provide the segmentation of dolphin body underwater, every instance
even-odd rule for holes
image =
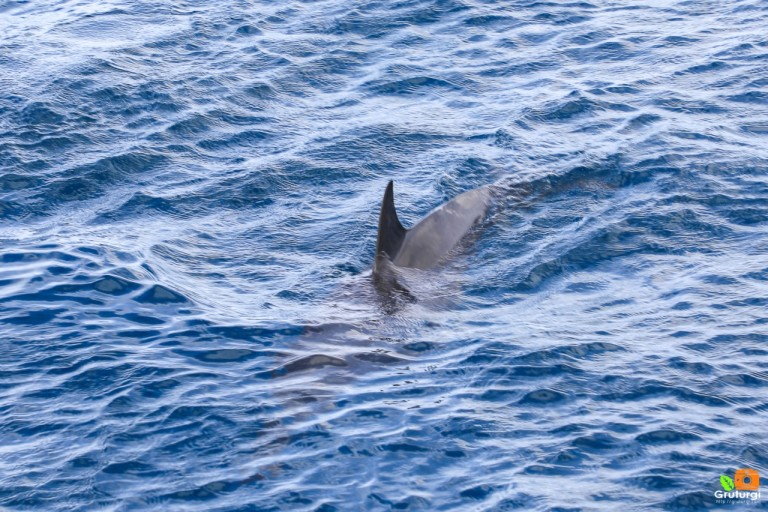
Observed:
[[[382,200],[379,222],[377,242],[373,270],[374,278],[380,278],[391,270],[390,265],[426,270],[435,266],[458,244],[475,224],[483,219],[491,200],[491,191],[489,186],[473,189],[463,193],[436,208],[410,229],[404,228],[398,218],[394,202],[393,181],[389,181]]]

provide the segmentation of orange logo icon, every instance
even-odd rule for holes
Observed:
[[[757,491],[759,488],[759,475],[758,471],[751,469],[739,469],[735,471],[734,480],[735,489],[743,491]]]

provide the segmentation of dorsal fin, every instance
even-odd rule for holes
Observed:
[[[382,253],[386,253],[390,260],[395,258],[401,247],[407,231],[402,225],[399,220],[395,209],[393,187],[393,181],[389,181],[382,202],[379,223],[376,252],[377,259]]]

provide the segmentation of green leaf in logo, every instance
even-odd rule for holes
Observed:
[[[725,475],[721,475],[720,480],[720,482],[722,486],[725,491],[730,491],[734,489],[734,484],[733,480],[729,477]]]

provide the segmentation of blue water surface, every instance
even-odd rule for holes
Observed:
[[[0,0],[0,509],[17,511],[269,511],[738,510],[768,507],[768,501],[718,505],[719,475],[750,467],[768,476],[768,6],[764,0],[517,1],[469,0],[170,1]],[[379,203],[390,178],[402,219],[407,226],[459,192],[492,183],[499,193],[487,216],[451,258],[433,270],[405,272],[408,294],[377,289],[371,278]]]

